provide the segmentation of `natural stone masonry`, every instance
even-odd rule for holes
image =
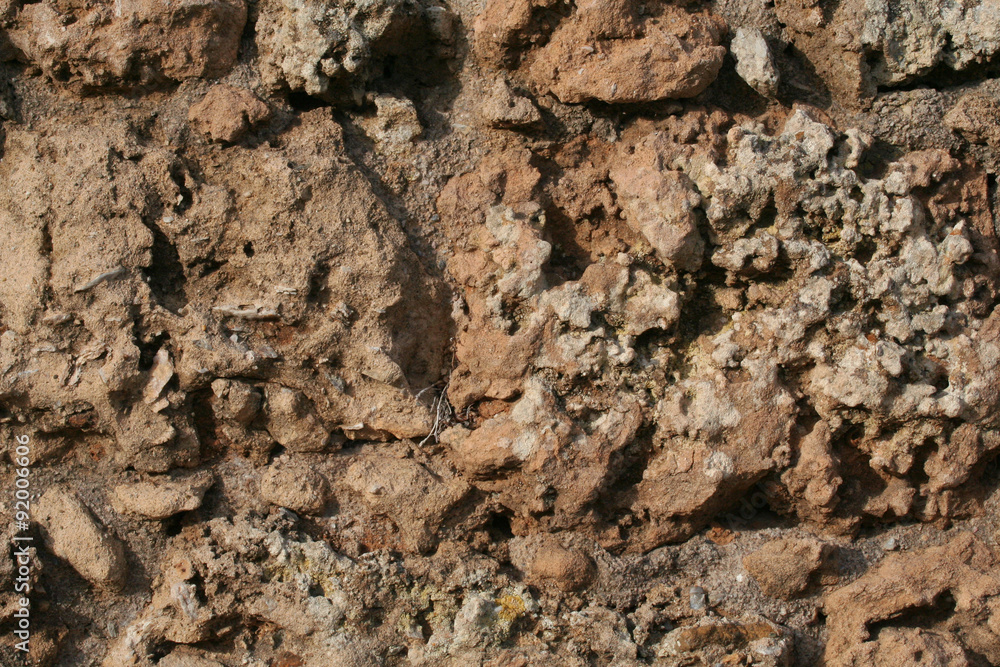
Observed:
[[[995,2],[752,0],[652,3],[629,0],[257,0],[76,2],[0,2],[0,489],[10,510],[20,475],[15,435],[30,440],[31,521],[0,525],[8,556],[0,559],[0,664],[21,664],[14,633],[25,594],[31,614],[31,664],[120,667],[523,666],[1000,664],[998,477],[1000,384],[998,198],[997,9]]]

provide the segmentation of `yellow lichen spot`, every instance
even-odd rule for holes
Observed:
[[[497,614],[498,619],[503,623],[509,625],[513,624],[520,616],[524,614],[526,607],[524,600],[519,596],[508,594],[504,594],[496,599],[496,604],[501,608]]]

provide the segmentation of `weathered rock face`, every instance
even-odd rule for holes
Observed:
[[[996,555],[973,536],[966,533],[957,535],[949,544],[919,553],[889,556],[878,568],[830,595],[824,604],[829,616],[830,638],[826,650],[826,660],[836,665],[887,664],[893,659],[913,660],[924,650],[928,658],[943,664],[965,664],[965,651],[972,651],[993,663],[1000,654],[996,619],[1000,582],[995,573]],[[933,609],[944,597],[961,601],[954,609],[932,614],[934,626],[925,630],[887,628],[873,637],[869,628],[883,621],[927,608]]]
[[[449,513],[467,492],[468,486],[460,479],[445,480],[413,460],[384,457],[372,457],[355,462],[347,471],[347,483],[351,490],[360,495],[364,504],[375,514],[387,516],[402,532],[401,541],[406,548],[412,551],[426,551],[437,544],[436,533]]]
[[[299,513],[314,514],[321,513],[327,503],[328,487],[325,477],[300,462],[280,462],[270,467],[263,473],[260,483],[260,489],[262,498],[274,505],[287,508]]]
[[[0,493],[31,487],[25,515],[0,530],[0,541],[29,544],[26,554],[0,559],[0,630],[17,624],[22,580],[31,584],[32,660],[40,665],[365,666],[687,665],[1000,664],[996,548],[1000,438],[1000,297],[998,81],[989,78],[1000,48],[994,2],[754,0],[648,3],[629,0],[434,2],[427,0],[104,2],[0,2],[0,455]],[[0,665],[12,662],[14,635],[0,631]]]
[[[165,519],[182,512],[195,510],[201,506],[205,493],[215,481],[210,473],[204,471],[194,474],[165,479],[155,478],[117,486],[113,493],[113,505],[117,511],[135,513],[151,519]]]
[[[830,549],[817,540],[789,538],[770,542],[761,549],[745,557],[743,563],[747,570],[755,579],[765,594],[784,599],[789,599],[803,592],[809,586],[811,577],[824,563]]]
[[[221,84],[212,87],[200,102],[191,106],[188,117],[190,123],[213,141],[233,142],[241,138],[245,133],[256,125],[269,119],[271,114],[266,104],[249,91]]]
[[[759,29],[753,28],[745,29],[740,27],[733,36],[730,47],[731,52],[737,62],[736,70],[740,77],[759,93],[767,97],[773,97],[777,95],[780,75],[775,66],[768,42]]]
[[[815,0],[783,0],[774,4],[778,19],[787,26],[794,42],[814,64],[832,90],[847,97],[847,101],[872,98],[880,87],[893,87],[916,80],[937,68],[958,71],[991,61],[1000,47],[999,8],[989,0],[975,0],[971,2],[911,0],[893,4],[883,0],[852,0],[840,3],[829,16]]]
[[[551,30],[545,45],[521,56],[524,79],[538,92],[552,92],[561,102],[574,103],[593,100],[615,103],[632,103],[694,96],[703,91],[718,75],[725,49],[718,44],[725,25],[710,15],[691,13],[670,5],[655,9],[629,0],[618,0],[613,2],[593,1],[577,3],[574,12]],[[481,60],[492,64],[515,62],[514,52],[538,33],[545,34],[545,23],[536,16],[537,10],[553,7],[556,3],[525,0],[509,7],[507,3],[490,2],[475,25],[476,50]]]
[[[424,320],[433,323],[437,288],[411,267],[398,263],[403,241],[384,210],[380,223],[369,213],[378,200],[357,181],[358,174],[316,151],[337,146],[339,126],[318,116],[294,172],[287,162],[233,146],[229,157],[198,183],[176,155],[127,140],[126,124],[106,131],[81,125],[48,140],[29,132],[9,137],[27,150],[12,149],[4,165],[11,180],[33,190],[37,199],[12,203],[7,209],[17,248],[26,253],[50,243],[52,250],[43,263],[23,272],[10,265],[5,272],[22,274],[4,285],[8,373],[4,394],[54,409],[52,432],[57,435],[77,420],[85,432],[110,436],[122,463],[156,473],[197,462],[200,444],[190,414],[191,393],[206,389],[216,377],[253,377],[266,399],[259,421],[235,407],[229,436],[260,438],[296,451],[316,451],[342,438],[344,426],[352,433],[393,433],[406,437],[426,435],[432,425],[427,409],[408,388],[408,375],[420,386],[441,364],[443,329],[428,336],[412,318],[407,329],[389,323],[408,316],[405,300],[427,298]],[[275,367],[295,358],[297,349],[340,360],[277,384],[265,382]],[[17,342],[35,324],[71,343],[37,358]],[[145,367],[140,348],[169,337],[162,363]],[[397,291],[385,291],[383,280],[365,281],[368,272],[398,275]],[[146,399],[125,411],[118,398],[121,393],[142,392]],[[311,330],[316,343],[282,333],[301,326]],[[334,353],[339,340],[353,341],[357,355]],[[225,230],[237,218],[250,237],[234,237]],[[47,276],[53,296],[40,300],[40,270]],[[368,399],[383,394],[381,412],[371,414]],[[285,219],[284,233],[272,226],[273,214]],[[176,251],[173,258],[157,250],[163,242]],[[323,295],[320,302],[306,300],[312,289]],[[86,183],[87,196],[75,192],[76,183]],[[317,172],[306,177],[310,160]]]
[[[422,20],[418,4],[405,0],[380,0],[376,2],[349,2],[333,5],[315,0],[268,0],[260,4],[257,34],[262,79],[267,85],[283,87],[333,101],[355,101],[378,71],[379,60],[387,56],[401,54],[406,33],[415,29]]]
[[[7,33],[9,40],[27,62],[38,65],[53,82],[79,84],[87,88],[116,88],[206,77],[213,78],[227,74],[236,62],[240,37],[248,14],[244,0],[187,0],[177,3],[143,0],[138,2],[95,3],[45,2],[26,4],[15,14],[13,27]]]

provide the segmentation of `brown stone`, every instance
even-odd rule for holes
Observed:
[[[826,549],[821,542],[811,539],[786,538],[772,541],[757,551],[744,557],[743,562],[744,566],[757,582],[764,593],[769,596],[784,599],[790,599],[805,591],[814,572],[822,566]]]
[[[592,559],[576,544],[563,545],[559,535],[539,535],[530,538],[516,548],[512,555],[518,567],[522,567],[530,581],[539,584],[550,584],[566,592],[578,590],[590,584],[596,574],[596,568]]]
[[[138,85],[203,77],[218,77],[227,73],[235,63],[247,12],[244,0],[187,0],[181,3],[140,0],[135,2],[107,3],[62,2],[52,0],[25,5],[8,35],[25,59],[38,65],[53,80],[80,84],[92,88]]]
[[[53,486],[44,493],[37,504],[35,517],[44,528],[46,543],[55,555],[65,560],[82,576],[93,584],[114,589],[120,588],[124,584],[127,573],[125,551],[120,541],[106,529],[74,491],[62,486]]]
[[[256,125],[269,119],[271,114],[269,107],[250,91],[222,84],[218,84],[212,87],[202,100],[190,107],[188,118],[193,127],[213,141],[235,142]]]
[[[329,491],[326,479],[319,473],[303,463],[295,462],[290,463],[282,462],[271,466],[262,475],[260,485],[261,496],[268,502],[304,514],[319,514],[326,504]]]

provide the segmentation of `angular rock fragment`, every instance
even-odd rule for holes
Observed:
[[[803,592],[810,583],[810,577],[824,564],[824,557],[828,549],[818,540],[787,538],[771,541],[760,549],[744,557],[743,564],[760,586],[766,595],[783,599],[789,599]]]
[[[652,329],[668,330],[680,319],[681,311],[677,293],[665,286],[652,283],[647,274],[637,274],[637,278],[625,303],[623,332],[634,337]]]
[[[46,544],[55,555],[65,560],[82,576],[94,585],[116,590],[124,585],[127,573],[125,552],[121,542],[105,528],[73,490],[62,486],[51,486],[39,499],[34,516],[44,529]]]
[[[839,473],[839,467],[830,446],[830,428],[826,422],[819,421],[811,431],[799,439],[798,456],[796,463],[782,474],[782,480],[790,495],[790,501],[799,517],[825,524],[832,521],[832,514],[839,500],[837,492],[843,480]]]
[[[655,14],[644,14],[644,8],[629,0],[620,0],[613,2],[594,1],[578,3],[575,13],[558,24],[545,45],[530,52],[523,67],[523,76],[536,91],[552,93],[564,103],[576,103],[592,100],[614,103],[633,103],[694,96],[703,91],[715,78],[721,66],[725,49],[718,44],[724,25],[717,19],[705,13],[690,13],[672,5],[657,8]],[[501,54],[501,60],[490,64],[502,65],[513,34],[531,25],[531,11],[519,8],[513,12],[494,11],[489,5],[477,25],[477,46],[484,58]]]
[[[530,99],[513,91],[507,82],[501,78],[497,80],[490,90],[489,95],[479,110],[481,116],[486,123],[495,128],[526,128],[538,124],[542,119],[541,113]]]
[[[694,209],[701,204],[701,198],[690,179],[682,173],[662,170],[657,161],[650,160],[651,164],[643,164],[644,151],[637,150],[636,156],[628,163],[611,171],[610,175],[627,221],[633,228],[647,239],[663,262],[680,270],[693,271],[700,267],[704,250],[704,242],[698,230],[698,218]]]
[[[152,477],[142,481],[116,486],[112,492],[112,501],[116,511],[138,514],[151,519],[166,519],[180,512],[194,510],[200,507],[205,493],[215,481],[210,471],[205,471],[184,476]]]
[[[765,361],[748,374],[755,379],[734,385],[689,380],[668,391],[658,408],[657,450],[643,474],[633,506],[635,511],[648,513],[649,519],[642,542],[644,549],[685,538],[711,513],[721,511],[770,470],[778,466],[783,456],[781,447],[787,439],[797,410],[792,395],[773,378]]]
[[[150,371],[150,378],[143,391],[143,397],[145,402],[149,404],[154,404],[160,397],[165,388],[174,375],[174,367],[168,350],[164,348],[157,352],[154,358],[152,368]]]
[[[375,141],[388,147],[401,147],[417,139],[422,135],[423,129],[415,107],[410,100],[386,95],[374,95],[374,102],[377,110],[375,117],[366,129]]]
[[[774,64],[771,52],[767,42],[760,30],[740,27],[734,34],[730,47],[730,51],[737,62],[736,71],[751,87],[763,96],[771,98],[777,94],[779,79],[779,74]]]
[[[472,477],[491,477],[522,465],[539,466],[542,459],[561,449],[568,440],[572,428],[568,420],[556,412],[554,396],[536,381],[528,386],[523,397],[505,414],[495,417],[466,437],[456,439],[453,443],[453,456],[459,467]]]

